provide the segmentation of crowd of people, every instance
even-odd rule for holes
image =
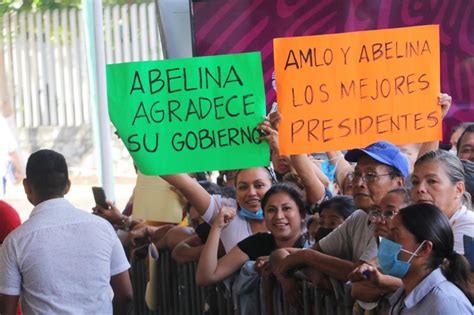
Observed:
[[[302,276],[314,286],[330,292],[338,292],[349,280],[353,297],[361,308],[370,309],[376,307],[390,314],[474,314],[473,242],[474,234],[473,192],[474,184],[474,123],[464,123],[453,132],[451,151],[440,149],[437,142],[397,146],[384,140],[345,152],[326,152],[324,157],[305,154],[286,156],[280,154],[278,139],[280,116],[275,112],[257,127],[262,131],[261,139],[270,143],[272,166],[221,171],[216,184],[210,181],[208,174],[177,174],[161,176],[186,200],[180,225],[146,222],[133,217],[133,196],[123,212],[110,202],[107,208],[96,204],[91,215],[77,209],[64,198],[70,186],[66,163],[61,154],[50,150],[41,150],[32,154],[28,160],[23,184],[27,198],[35,206],[28,221],[9,225],[9,236],[2,225],[5,215],[2,202],[0,216],[0,314],[17,314],[19,301],[25,314],[127,313],[132,294],[128,269],[130,256],[146,256],[148,246],[170,250],[175,261],[180,264],[197,261],[196,283],[201,286],[214,285],[249,268],[261,279],[263,290],[269,291],[280,285],[286,301],[297,308],[302,305],[297,283]],[[441,94],[438,101],[445,118],[452,100],[447,94]],[[273,314],[272,301],[263,301],[266,314]],[[252,303],[240,306],[242,314],[252,310]],[[118,239],[116,231],[125,236]]]

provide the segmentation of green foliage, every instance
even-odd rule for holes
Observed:
[[[82,0],[18,0],[2,0],[0,4],[0,15],[7,13],[16,12],[46,10],[58,9],[67,8],[79,8]]]
[[[28,11],[39,11],[58,9],[77,8],[81,8],[81,0],[0,0],[0,17],[6,13]],[[103,6],[112,5],[120,5],[137,3],[148,3],[154,0],[102,0]]]

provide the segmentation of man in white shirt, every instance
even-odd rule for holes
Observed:
[[[35,206],[28,220],[6,238],[0,251],[0,314],[15,314],[19,298],[21,295],[22,312],[27,314],[126,314],[132,295],[131,285],[128,270],[130,266],[127,260],[122,246],[110,224],[103,219],[76,208],[64,198],[70,187],[66,162],[62,155],[52,150],[41,150],[31,154],[26,167],[26,177],[23,182],[26,195],[29,201]]]

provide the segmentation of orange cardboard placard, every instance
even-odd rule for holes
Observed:
[[[279,132],[281,154],[296,154],[329,151],[364,147],[379,140],[386,140],[395,144],[416,143],[441,139],[442,135],[441,109],[437,101],[440,89],[439,25],[413,27],[337,34],[329,35],[280,38],[274,40],[275,71],[277,87],[277,101],[282,118]]]

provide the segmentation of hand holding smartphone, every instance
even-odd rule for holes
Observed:
[[[105,209],[108,209],[109,207],[109,206],[106,201],[106,196],[104,191],[102,187],[92,187],[93,196],[94,196],[95,203]]]

